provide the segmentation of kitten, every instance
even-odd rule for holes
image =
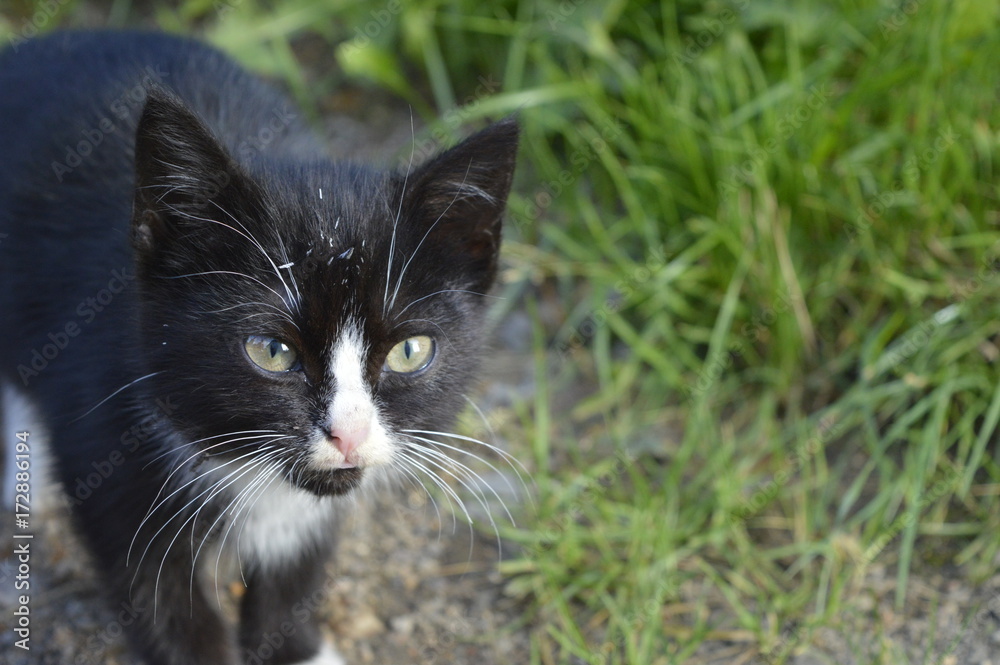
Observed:
[[[8,353],[1,377],[36,401],[50,432],[57,474],[73,505],[74,515],[116,606],[124,602],[137,617],[126,626],[133,649],[152,665],[215,665],[343,662],[322,640],[316,620],[293,609],[325,584],[324,566],[333,546],[338,499],[384,475],[432,473],[445,460],[433,438],[460,410],[480,352],[486,293],[495,278],[504,209],[515,163],[519,129],[511,119],[495,124],[427,162],[398,173],[329,160],[288,99],[214,50],[192,41],[154,33],[77,32],[22,42],[0,54],[0,310],[0,341]],[[206,584],[222,555],[238,557],[245,582],[238,627],[228,626]]]

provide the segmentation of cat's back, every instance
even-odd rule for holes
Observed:
[[[38,176],[39,166],[44,166],[44,178],[60,185],[81,174],[84,179],[108,175],[108,169],[131,176],[134,133],[145,99],[145,91],[155,85],[177,94],[238,157],[248,157],[247,145],[261,152],[307,152],[318,149],[314,138],[303,125],[300,115],[284,96],[215,49],[197,41],[156,32],[124,31],[69,31],[15,44],[0,53],[0,137],[5,149],[5,175],[16,178],[15,164],[34,166],[27,175]],[[263,134],[270,138],[269,145],[253,140]]]
[[[321,148],[290,101],[280,92],[214,48],[189,39],[153,32],[125,31],[69,31],[15,43],[0,51],[0,279],[5,288],[0,291],[0,342],[15,346],[22,356],[38,347],[52,330],[78,318],[79,304],[103,291],[116,274],[128,274],[133,264],[128,238],[135,184],[134,148],[136,128],[150,87],[160,87],[181,98],[240,162],[248,163],[275,155],[315,155]],[[128,319],[127,296],[121,296],[91,326],[119,327]]]

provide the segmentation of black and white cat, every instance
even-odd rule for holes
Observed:
[[[444,446],[434,440],[462,406],[480,354],[486,294],[496,274],[503,214],[514,168],[519,130],[512,120],[497,123],[427,162],[398,174],[330,160],[287,99],[216,51],[193,41],[152,33],[78,32],[18,43],[0,54],[0,338],[5,354],[1,379],[33,399],[48,427],[58,477],[72,501],[75,517],[116,605],[127,601],[139,618],[128,627],[131,644],[147,663],[158,665],[235,665],[249,660],[266,635],[290,631],[267,663],[341,663],[312,618],[305,624],[291,609],[325,583],[324,563],[331,554],[338,498],[381,477],[441,469]],[[204,580],[222,556],[238,556],[245,582],[238,629],[228,626]]]

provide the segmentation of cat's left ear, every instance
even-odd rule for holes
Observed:
[[[449,256],[443,257],[451,269],[465,272],[476,287],[487,289],[495,276],[501,238],[502,217],[512,183],[518,145],[519,129],[516,119],[508,118],[477,133],[423,165],[406,179],[405,206],[410,218],[426,229],[427,244],[449,251]]]
[[[154,88],[148,91],[146,103],[137,127],[135,150],[136,182],[133,209],[132,243],[141,256],[149,256],[185,240],[190,241],[209,231],[204,219],[217,217],[220,208],[227,209],[233,204],[253,197],[250,182],[241,168],[197,116],[188,109],[182,101],[169,91]]]

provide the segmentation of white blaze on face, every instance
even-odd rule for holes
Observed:
[[[314,466],[319,469],[335,469],[353,466],[363,467],[388,464],[392,457],[392,448],[388,432],[381,421],[369,387],[364,379],[366,349],[358,325],[347,325],[331,350],[329,368],[334,380],[335,391],[328,409],[328,419],[332,438],[322,435],[316,439],[310,458]]]

